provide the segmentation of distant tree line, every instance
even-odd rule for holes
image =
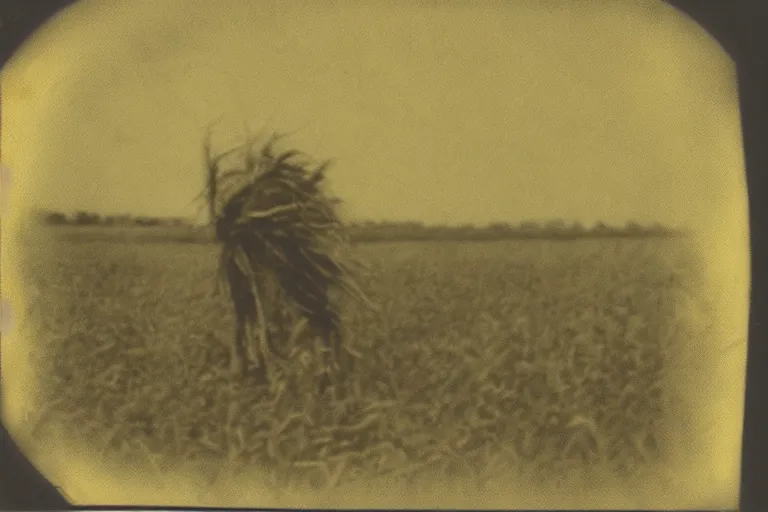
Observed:
[[[470,224],[455,226],[429,226],[414,222],[375,222],[355,223],[349,225],[350,235],[354,240],[370,242],[378,241],[401,240],[425,241],[430,240],[492,240],[538,238],[552,238],[565,239],[599,237],[666,237],[681,236],[682,232],[657,224],[643,226],[636,222],[630,222],[622,226],[613,226],[600,222],[588,228],[578,222],[568,224],[562,220],[558,219],[542,223],[529,221],[516,224],[499,222],[481,226]]]
[[[568,223],[560,218],[545,222],[526,221],[517,224],[498,222],[482,226],[467,224],[455,226],[427,225],[420,222],[355,222],[348,225],[350,235],[353,240],[363,242],[453,240],[488,240],[542,238],[572,239],[577,238],[612,237],[668,237],[681,236],[682,232],[659,224],[645,225],[635,222],[630,222],[620,226],[613,226],[603,222],[588,227],[579,222]],[[59,212],[44,212],[40,214],[43,223],[54,226],[68,225],[77,226],[134,226],[145,227],[160,226],[193,227],[194,223],[190,219],[123,215],[102,215],[82,211],[69,215]]]
[[[191,226],[192,222],[185,218],[167,217],[136,216],[128,215],[104,215],[90,212],[80,211],[70,215],[59,212],[38,212],[37,216],[42,223],[54,226],[68,225],[79,226],[186,226]]]

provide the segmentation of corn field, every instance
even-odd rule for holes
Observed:
[[[668,422],[664,384],[667,357],[678,349],[687,329],[674,308],[678,297],[689,290],[691,265],[682,240],[600,240],[561,242],[541,240],[485,243],[401,243],[358,245],[353,250],[372,267],[358,284],[381,309],[377,312],[350,300],[341,305],[345,344],[360,357],[346,377],[352,391],[341,400],[315,389],[315,360],[303,351],[280,366],[280,380],[272,389],[229,374],[229,341],[233,335],[233,313],[226,297],[212,293],[217,261],[215,245],[141,244],[99,241],[74,243],[58,241],[54,258],[35,259],[26,269],[41,388],[37,436],[53,428],[68,428],[104,457],[124,458],[161,474],[181,465],[214,463],[231,472],[262,471],[273,485],[321,488],[382,477],[416,483],[439,477],[475,482],[480,486],[502,472],[543,482],[579,475],[586,477],[596,468],[627,476],[668,454],[661,434]]]

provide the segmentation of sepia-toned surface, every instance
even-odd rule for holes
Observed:
[[[3,163],[14,172],[2,247],[3,293],[13,308],[14,332],[3,340],[4,419],[34,460],[75,502],[239,506],[548,507],[728,507],[736,504],[748,282],[744,180],[732,67],[713,42],[674,12],[649,2],[629,9],[606,1],[596,8],[483,5],[301,5],[200,2],[191,14],[181,3],[136,2],[130,9],[85,2],[41,32],[3,73]],[[203,188],[202,137],[205,124],[223,116],[232,120],[229,141],[238,140],[240,118],[292,132],[301,150],[340,159],[328,176],[350,219],[412,220],[451,224],[560,219],[590,223],[659,222],[692,230],[691,238],[359,244],[354,251],[373,268],[361,286],[382,308],[377,314],[348,304],[342,317],[349,345],[362,357],[349,377],[354,391],[344,402],[319,394],[307,377],[313,364],[299,357],[287,368],[281,393],[229,376],[227,353],[233,327],[230,306],[213,293],[218,248],[209,244],[132,241],[131,229],[99,228],[34,228],[24,221],[31,208],[168,216],[194,215],[190,200]]]

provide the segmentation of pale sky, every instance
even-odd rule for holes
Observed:
[[[40,31],[2,72],[3,163],[31,178],[25,199],[46,208],[186,217],[197,210],[190,202],[203,186],[202,136],[205,123],[225,116],[215,132],[214,146],[223,149],[239,139],[246,119],[253,130],[300,131],[291,137],[292,144],[320,159],[335,158],[329,177],[333,193],[345,200],[348,219],[420,220],[429,223],[478,223],[556,218],[622,223],[628,220],[694,226],[711,218],[744,192],[743,163],[734,65],[714,40],[685,16],[657,1],[509,1],[499,2],[417,1],[301,1],[135,0],[128,2],[81,2]]]

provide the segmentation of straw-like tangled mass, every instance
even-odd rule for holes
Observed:
[[[352,279],[354,268],[346,250],[348,246],[343,224],[337,212],[339,200],[324,193],[322,186],[330,162],[314,164],[302,153],[295,150],[275,151],[277,136],[273,136],[258,153],[248,152],[244,168],[227,171],[212,177],[208,185],[216,188],[213,194],[209,189],[209,200],[214,201],[216,239],[222,244],[221,269],[234,263],[254,287],[267,273],[277,282],[284,297],[306,317],[312,319],[323,318],[329,329],[338,332],[339,316],[336,306],[329,301],[329,290],[339,288],[360,299],[367,300]],[[229,288],[237,284],[228,282]]]

